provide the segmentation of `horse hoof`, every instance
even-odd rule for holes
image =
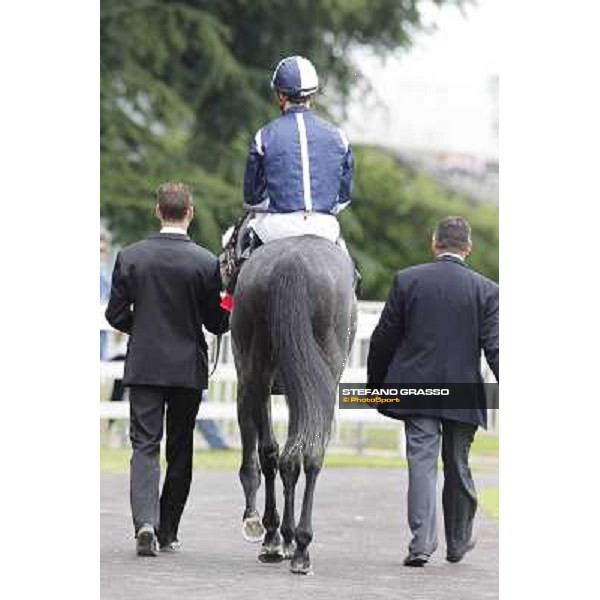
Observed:
[[[295,565],[291,564],[290,571],[295,574],[304,575],[314,575],[314,573],[310,565],[306,566],[302,565]]]
[[[259,561],[263,563],[281,563],[284,559],[284,555],[282,551],[282,547],[280,544],[275,546],[271,545],[263,545],[260,553],[258,557]]]
[[[258,543],[263,541],[265,530],[259,516],[251,516],[243,520],[242,533],[243,536],[246,541],[252,543]]]
[[[284,542],[283,545],[283,556],[285,560],[289,560],[292,558],[295,551],[295,545],[293,541],[289,543]]]
[[[297,550],[296,553],[292,559],[290,568],[291,572],[295,574],[306,575],[312,575],[313,573],[311,566],[310,558],[307,551],[305,554],[299,554]]]

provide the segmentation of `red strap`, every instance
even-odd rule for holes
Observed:
[[[234,299],[232,295],[227,292],[226,292],[222,298],[220,304],[221,308],[231,313],[233,309],[234,303]]]

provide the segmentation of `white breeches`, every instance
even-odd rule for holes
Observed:
[[[300,211],[288,213],[259,213],[248,223],[256,232],[263,243],[283,238],[313,234],[328,239],[335,244],[340,235],[340,228],[337,218],[333,215],[322,213],[307,213]]]

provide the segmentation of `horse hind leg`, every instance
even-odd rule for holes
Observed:
[[[283,553],[284,559],[291,559],[295,549],[294,539],[295,531],[295,490],[300,472],[300,461],[299,457],[289,456],[285,456],[280,459],[280,475],[283,483],[285,504],[284,507],[283,518],[280,531],[283,538]]]
[[[262,541],[264,536],[264,528],[261,522],[260,515],[256,507],[256,495],[261,483],[261,476],[257,453],[257,445],[258,433],[253,414],[252,397],[245,392],[245,386],[241,383],[238,395],[238,422],[240,430],[242,445],[242,461],[239,473],[239,477],[245,494],[245,509],[243,515],[242,535],[247,542],[257,543]]]
[[[304,468],[306,481],[301,516],[295,531],[296,548],[292,557],[290,569],[293,573],[300,574],[311,574],[312,570],[310,557],[308,549],[313,537],[312,519],[312,515],[314,495],[317,477],[322,467],[324,455],[324,450],[315,455],[305,455],[304,460]]]
[[[266,563],[281,562],[284,558],[282,549],[281,538],[279,530],[280,520],[276,505],[275,482],[278,468],[279,450],[272,425],[268,388],[266,388],[264,403],[260,406],[259,429],[259,454],[260,462],[265,481],[265,508],[262,522],[265,529],[264,541],[259,556],[259,560]]]

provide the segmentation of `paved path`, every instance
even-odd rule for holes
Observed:
[[[498,533],[496,525],[480,510],[476,519],[477,548],[459,565],[445,563],[443,536],[433,561],[424,569],[412,569],[401,566],[408,542],[405,510],[407,478],[406,471],[381,469],[331,469],[322,472],[317,485],[314,524],[315,536],[311,548],[314,576],[299,576],[289,573],[289,562],[271,565],[260,564],[257,559],[258,546],[244,542],[241,535],[242,490],[234,471],[195,471],[190,499],[180,528],[184,551],[176,555],[162,555],[157,558],[139,558],[135,556],[129,513],[127,475],[101,475],[101,599],[106,600],[149,598],[156,600],[248,600],[264,598],[327,600],[343,599],[480,600],[498,597]],[[478,487],[497,485],[497,476],[488,474],[475,475]]]

